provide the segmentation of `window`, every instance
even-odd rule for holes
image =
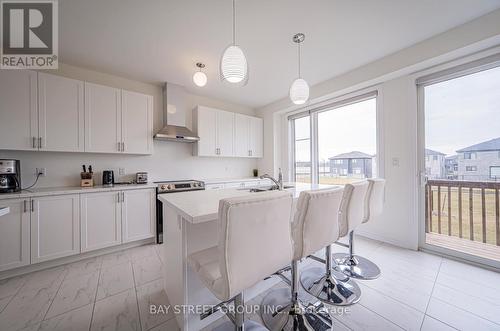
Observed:
[[[458,171],[458,164],[454,164],[456,165],[453,165],[453,169],[454,171]]]
[[[466,171],[469,172],[473,172],[477,171],[477,166],[466,166]]]
[[[464,155],[464,159],[472,159],[472,160],[476,159],[476,153],[469,152],[465,152]]]
[[[311,171],[310,126],[310,115],[292,120],[292,132],[294,139],[294,167],[295,181],[298,182],[311,183]]]
[[[345,168],[341,169],[341,175],[348,177],[340,179],[333,177],[328,173],[318,172],[318,177],[317,181],[321,184],[343,184],[358,181],[366,177],[370,178],[376,176],[375,158],[371,158],[377,151],[377,121],[376,96],[371,95],[371,97],[365,98],[335,107],[327,108],[317,113],[317,146],[318,164],[323,159],[342,156],[345,160],[338,160]],[[367,170],[363,172],[358,166],[364,162],[367,164]],[[361,160],[366,157],[366,161]]]
[[[500,166],[491,166],[490,169],[490,178],[493,179],[500,179]]]
[[[438,156],[436,155],[434,155],[433,158],[433,160],[437,161],[438,160]]]
[[[289,116],[291,145],[290,163],[295,181],[299,182],[327,184],[343,184],[357,181],[361,179],[374,177],[377,173],[376,155],[377,151],[377,92],[371,92],[351,98],[319,106],[306,112]],[[360,168],[361,170],[355,172],[353,168]]]

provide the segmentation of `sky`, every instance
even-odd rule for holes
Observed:
[[[495,68],[470,75],[435,84],[425,87],[425,137],[426,147],[449,155],[454,155],[456,150],[488,140],[500,137],[500,67]]]
[[[376,153],[376,98],[322,112],[318,114],[318,151],[320,160],[327,160],[331,157],[339,154],[354,151],[360,151],[372,155]],[[303,118],[295,121],[296,135],[296,139],[309,137],[309,118]],[[309,141],[299,142],[296,145],[296,161],[309,161]]]
[[[444,153],[450,156],[456,154],[456,150],[488,140],[500,137],[500,67],[487,70],[431,85],[425,87],[425,147]],[[339,154],[354,151],[360,151],[372,155],[376,153],[376,98],[354,104],[318,113],[318,149],[320,161]],[[309,140],[304,140],[296,142],[296,161],[310,161]],[[309,138],[309,117],[295,120],[296,139]]]

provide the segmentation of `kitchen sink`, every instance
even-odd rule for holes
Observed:
[[[274,185],[273,186],[267,187],[257,187],[249,189],[249,192],[262,192],[278,190],[278,187]],[[296,187],[293,185],[285,185],[284,184],[283,189],[290,189]]]

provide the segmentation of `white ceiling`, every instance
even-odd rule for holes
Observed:
[[[294,32],[306,33],[302,56],[302,73],[304,78],[313,85],[385,56],[499,8],[500,0],[320,0],[237,0],[236,42],[244,49],[250,68],[249,84],[241,88],[233,87],[219,81],[218,71],[219,57],[231,40],[231,0],[59,0],[60,21],[59,54],[62,62],[94,69],[143,81],[156,83],[167,81],[186,86],[191,92],[253,107],[259,107],[286,96],[291,82],[297,77],[297,50],[291,39]],[[204,88],[195,87],[191,81],[196,61],[205,62],[209,82]]]

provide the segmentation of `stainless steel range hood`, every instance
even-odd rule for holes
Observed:
[[[154,139],[160,140],[180,142],[195,142],[199,140],[199,137],[186,127],[186,114],[187,110],[186,97],[186,91],[182,86],[169,83],[165,83],[163,90],[163,120],[164,126],[158,133],[154,135]]]

